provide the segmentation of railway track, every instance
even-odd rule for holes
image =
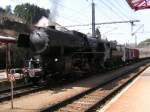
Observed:
[[[46,88],[44,86],[40,87],[42,86],[38,87],[40,86],[26,85],[22,85],[24,86],[21,86],[14,88],[14,98],[15,98],[25,95],[32,93],[37,92],[44,89]],[[11,94],[10,89],[5,89],[7,90],[1,90],[0,93],[0,102],[4,101],[12,99],[11,98]]]
[[[28,84],[24,85],[23,85],[15,87],[14,90],[18,90],[21,89],[32,86],[31,84],[29,85],[30,84],[26,85]],[[5,92],[10,92],[10,87],[6,89],[1,89],[0,92],[0,94],[7,93]]]
[[[137,66],[135,70],[126,71],[126,74],[128,75],[120,75],[120,76],[108,81],[105,83],[97,86],[86,91],[75,96],[65,100],[46,109],[42,110],[42,112],[56,111],[57,112],[87,112],[96,111],[96,109],[104,104],[109,99],[119,91],[130,82],[135,78],[150,65],[145,65],[147,66],[143,66],[139,71]],[[134,73],[131,72],[135,71],[134,72]],[[132,73],[129,73],[130,72]]]

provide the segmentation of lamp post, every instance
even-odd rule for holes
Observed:
[[[94,4],[93,0],[92,1],[92,37],[95,37],[95,2]]]

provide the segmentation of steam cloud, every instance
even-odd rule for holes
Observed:
[[[50,1],[52,5],[51,10],[50,8],[50,13],[49,18],[51,25],[55,25],[56,19],[57,18],[59,9],[58,10],[59,6],[60,0],[50,0]]]

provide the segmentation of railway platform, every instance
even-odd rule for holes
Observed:
[[[0,72],[0,83],[4,81],[8,81],[7,80],[6,72],[2,71],[4,72]],[[20,79],[22,76],[22,74],[16,73],[14,75],[15,79]]]
[[[1,82],[7,79],[6,73],[4,72],[0,72],[0,82]]]
[[[97,112],[149,112],[150,110],[150,67],[149,67],[129,85],[124,89],[116,96],[107,104],[100,110]]]
[[[10,81],[7,79],[6,72],[2,71],[0,71],[0,91],[2,91],[10,88]],[[24,85],[23,79],[23,75],[19,73],[15,73],[14,75],[15,81],[14,80],[15,87],[19,85],[20,87],[20,85]]]

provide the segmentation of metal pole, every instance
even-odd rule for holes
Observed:
[[[92,37],[95,37],[95,2],[94,4],[93,0],[92,1]]]
[[[144,24],[142,24],[142,25],[133,32],[132,31],[132,36],[135,36],[135,48],[137,45],[137,37],[136,33],[142,28],[144,27]]]
[[[8,44],[6,44],[6,72],[7,80],[9,76],[8,75]]]
[[[133,36],[133,27],[134,23],[133,22],[129,22],[131,23],[131,36]]]
[[[11,75],[13,74],[10,74],[11,64],[10,50],[10,47],[8,43],[7,45],[7,50],[8,54],[7,52],[7,57],[6,57],[8,61],[8,73]],[[14,88],[12,76],[9,76],[10,77],[11,87],[11,109],[13,109],[14,108],[13,103],[13,88]]]
[[[13,109],[14,108],[13,103],[13,91],[14,85],[13,84],[13,80],[11,80],[11,109]]]
[[[131,24],[131,37],[133,37],[133,30],[134,22],[130,22]]]
[[[135,47],[137,47],[137,36],[135,34]]]

